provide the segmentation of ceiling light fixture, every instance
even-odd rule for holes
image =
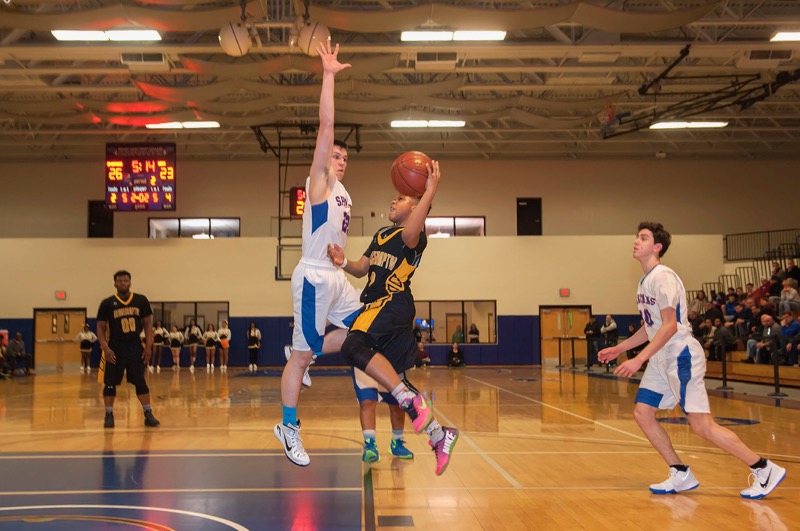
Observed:
[[[506,31],[454,31],[442,30],[424,31],[416,30],[414,31],[405,31],[401,32],[401,41],[405,42],[464,41],[501,41],[505,39]]]
[[[465,127],[466,122],[459,120],[394,120],[390,123],[392,128],[418,128],[441,127]]]
[[[211,128],[219,128],[220,124],[215,121],[188,121],[184,122],[170,122],[147,124],[145,128],[152,129],[188,129]]]
[[[675,129],[695,129],[722,128],[728,125],[728,121],[668,121],[666,122],[657,122],[649,126],[649,128],[654,130]]]
[[[150,41],[162,41],[161,37],[157,30],[119,30],[97,31],[93,30],[89,31],[77,30],[52,30],[51,33],[58,41],[91,41],[95,42],[112,41],[135,41],[139,42]]]
[[[770,40],[772,42],[795,42],[800,41],[800,31],[780,31],[775,34]]]

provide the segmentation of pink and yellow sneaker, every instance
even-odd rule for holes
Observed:
[[[436,475],[442,475],[448,466],[450,461],[451,455],[459,436],[459,429],[447,427],[442,427],[442,431],[444,432],[444,437],[437,443],[429,442],[435,454],[436,460]]]
[[[431,409],[423,394],[418,394],[411,400],[406,399],[399,405],[411,418],[415,433],[419,433],[426,429],[432,420],[433,416]]]

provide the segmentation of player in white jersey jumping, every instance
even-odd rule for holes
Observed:
[[[771,493],[786,476],[786,470],[754,453],[732,431],[717,424],[712,417],[704,381],[706,366],[704,352],[699,342],[693,337],[687,319],[687,307],[683,283],[675,272],[659,262],[670,246],[671,236],[660,223],[642,222],[639,226],[632,254],[640,263],[645,274],[639,283],[637,297],[638,308],[645,324],[631,337],[618,345],[603,350],[598,354],[601,363],[608,363],[624,352],[649,340],[649,344],[637,356],[622,363],[613,373],[618,376],[630,377],[637,372],[645,361],[650,360],[640,384],[635,401],[634,418],[650,442],[670,467],[668,480],[650,486],[650,491],[656,494],[672,494],[697,488],[699,483],[688,466],[683,463],[675,451],[666,431],[655,417],[659,409],[673,409],[677,403],[683,408],[693,432],[750,466],[749,487],[739,492],[743,498],[760,499]]]
[[[328,246],[334,243],[344,248],[349,228],[351,204],[350,196],[340,181],[344,177],[347,161],[346,145],[334,140],[334,75],[352,65],[338,62],[338,43],[332,51],[329,41],[317,47],[322,62],[323,72],[319,111],[320,121],[312,163],[306,185],[307,206],[303,214],[302,258],[292,274],[291,287],[293,296],[294,320],[292,350],[282,374],[281,384],[282,422],[275,425],[274,434],[282,443],[286,456],[298,466],[306,466],[311,462],[299,436],[300,424],[297,418],[297,409],[303,376],[314,356],[339,351],[350,325],[362,307],[358,293],[347,280],[342,270],[332,264],[327,255]],[[340,328],[325,336],[326,321]]]

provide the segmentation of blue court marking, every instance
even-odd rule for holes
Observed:
[[[746,426],[760,424],[760,421],[751,419],[747,419],[724,417],[714,417],[715,422],[721,426]],[[662,423],[680,425],[688,425],[688,419],[685,417],[664,417],[656,419]]]
[[[362,505],[362,482],[360,454],[334,450],[312,456],[312,466],[301,468],[289,463],[282,452],[221,452],[211,455],[194,452],[143,452],[69,453],[59,460],[56,454],[2,455],[3,472],[0,476],[0,529],[73,530],[144,529],[166,530],[277,529],[361,529]]]
[[[353,372],[352,369],[313,369],[313,368],[308,370],[312,377],[329,376],[352,376]],[[283,369],[268,369],[264,370],[258,370],[253,373],[245,372],[235,375],[236,378],[246,378],[255,376],[260,377],[281,377],[282,375]]]

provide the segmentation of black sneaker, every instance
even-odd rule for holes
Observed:
[[[150,427],[156,427],[160,425],[160,421],[156,419],[151,411],[144,411],[144,425]]]
[[[106,412],[105,417],[104,424],[104,428],[114,428],[115,424],[113,412]]]

